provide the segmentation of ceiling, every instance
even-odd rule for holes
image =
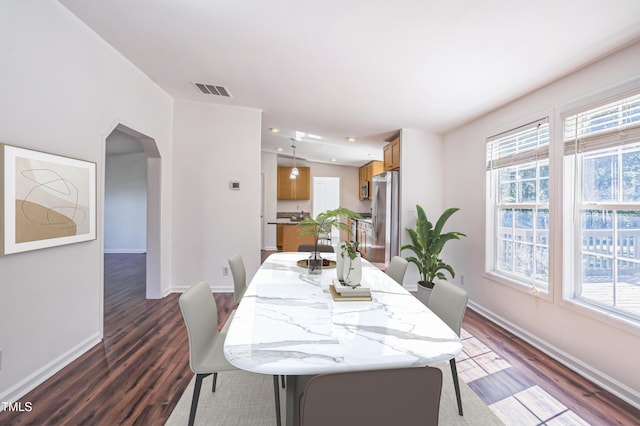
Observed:
[[[373,159],[382,159],[382,146],[402,128],[422,129],[434,133],[444,133],[557,79],[640,37],[640,0],[542,0],[532,1],[494,0],[268,0],[58,0],[173,97],[177,99],[262,109],[262,150],[291,155],[291,140],[299,132],[321,136],[322,140],[303,138],[296,143],[298,156],[313,161],[359,166]],[[232,97],[202,94],[193,83],[203,83],[226,87]]]

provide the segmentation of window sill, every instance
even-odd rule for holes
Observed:
[[[640,323],[631,319],[607,310],[601,309],[578,299],[564,299],[560,302],[560,306],[576,313],[594,320],[616,328],[634,335],[640,337]]]
[[[483,277],[491,281],[508,287],[527,294],[532,297],[540,299],[545,300],[552,303],[553,301],[551,295],[547,292],[543,290],[537,288],[533,289],[531,285],[520,281],[515,280],[506,276],[490,272],[485,271]]]

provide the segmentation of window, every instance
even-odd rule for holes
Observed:
[[[487,239],[487,271],[528,287],[534,290],[548,291],[549,259],[549,128],[548,119],[540,120],[487,139],[487,186],[488,190]]]
[[[565,257],[565,297],[583,302],[592,307],[640,320],[640,93],[572,115],[564,119],[565,173],[566,189],[573,193],[573,200],[564,206],[567,212],[573,212],[573,218],[565,224],[569,241],[565,246],[569,251]]]

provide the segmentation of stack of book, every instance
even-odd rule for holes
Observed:
[[[348,285],[334,277],[333,282],[329,287],[333,300],[338,301],[372,301],[372,298],[370,288],[362,283],[356,286]]]

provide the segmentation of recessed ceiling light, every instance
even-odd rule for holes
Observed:
[[[273,127],[275,128],[270,128],[271,132],[276,133],[277,133],[281,130],[280,129]]]
[[[277,149],[278,152],[282,152],[283,150],[283,148],[279,147]]]
[[[304,139],[318,140],[322,140],[322,136],[317,135],[299,131],[295,131],[296,136],[294,138],[298,141],[302,141]]]
[[[336,162],[337,161],[336,158],[332,158],[331,160],[332,162]]]
[[[347,141],[350,142],[355,142],[356,140],[356,138],[352,137],[347,137]]]

